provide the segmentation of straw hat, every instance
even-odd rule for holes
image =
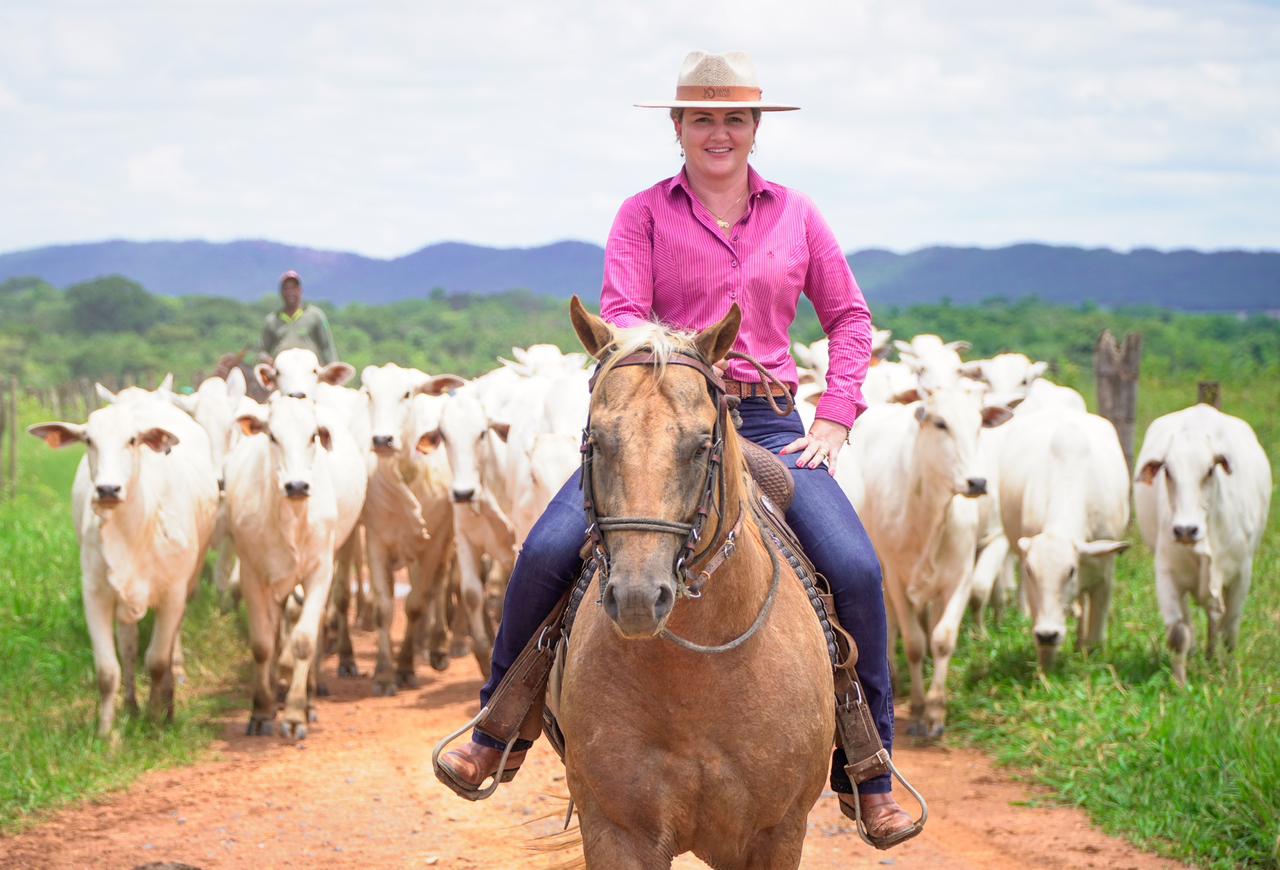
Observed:
[[[652,108],[678,108],[759,109],[763,111],[791,111],[800,107],[764,102],[754,65],[748,53],[741,51],[713,54],[701,51],[693,51],[685,58],[678,78],[675,100],[634,104],[639,107]]]

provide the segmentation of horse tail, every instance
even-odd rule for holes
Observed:
[[[564,829],[537,836],[526,846],[533,852],[548,856],[562,856],[564,860],[551,866],[552,870],[578,870],[586,867],[582,834],[579,826],[575,821],[571,826],[565,825]],[[546,796],[561,808],[531,819],[527,824],[537,824],[550,820],[564,824],[572,811],[571,799],[567,795],[550,794]]]

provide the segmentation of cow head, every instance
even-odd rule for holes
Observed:
[[[236,423],[241,401],[245,397],[247,385],[243,372],[238,368],[232,370],[226,379],[215,377],[205,379],[193,395],[169,394],[172,403],[192,416],[208,435],[213,466],[221,477],[225,458],[241,431]]]
[[[1220,476],[1232,474],[1232,463],[1227,453],[1217,449],[1208,435],[1200,432],[1177,432],[1169,442],[1163,457],[1147,461],[1137,473],[1137,483],[1160,486],[1159,476],[1163,476],[1163,484],[1167,490],[1171,522],[1169,531],[1175,542],[1202,550],[1207,532],[1209,511]]]
[[[959,353],[970,348],[969,343],[964,341],[943,342],[941,338],[931,333],[914,336],[910,342],[898,340],[893,345],[898,349],[900,360],[914,372],[921,388],[928,392],[954,385],[959,377],[961,362]]]
[[[297,398],[314,398],[315,389],[319,383],[341,386],[354,377],[355,371],[351,365],[341,362],[333,362],[321,367],[314,352],[303,348],[290,348],[279,353],[272,364],[261,363],[255,366],[255,376],[264,389],[277,391],[282,395]]]
[[[269,440],[275,481],[282,495],[291,500],[301,500],[310,497],[315,479],[315,468],[319,452],[332,449],[331,431],[318,420],[315,404],[309,400],[277,395],[267,407],[265,418],[255,414],[243,414],[237,420],[246,436],[263,436]]]
[[[956,495],[971,497],[985,495],[987,491],[986,471],[981,467],[978,438],[980,429],[998,426],[1009,420],[1013,414],[1007,408],[981,405],[979,398],[957,386],[929,393],[916,407],[915,416],[920,428],[916,442],[915,455],[921,471],[939,487],[948,488]]]
[[[1072,540],[1052,532],[1044,532],[1034,536],[1020,538],[1016,543],[1021,556],[1023,583],[1030,612],[1041,667],[1046,670],[1052,666],[1058,650],[1066,636],[1066,613],[1080,593],[1080,557],[1096,559],[1115,555],[1128,547],[1128,542],[1103,539],[1088,542]]]
[[[141,468],[140,457],[143,450],[166,455],[179,443],[178,437],[164,427],[148,424],[145,408],[121,404],[108,406],[92,412],[85,424],[51,422],[32,425],[27,431],[57,449],[73,443],[85,443],[87,450],[88,466],[94,509],[101,513],[126,502]]]

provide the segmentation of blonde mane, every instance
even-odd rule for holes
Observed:
[[[616,362],[633,353],[647,350],[654,355],[654,383],[661,382],[668,362],[673,354],[682,353],[699,356],[694,340],[695,333],[672,330],[656,322],[647,322],[636,326],[614,330],[609,356],[597,378],[602,379],[610,373]]]

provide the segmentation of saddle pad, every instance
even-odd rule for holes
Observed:
[[[776,455],[743,437],[739,442],[750,474],[763,493],[784,514],[788,511],[794,498],[795,484],[789,469]]]

